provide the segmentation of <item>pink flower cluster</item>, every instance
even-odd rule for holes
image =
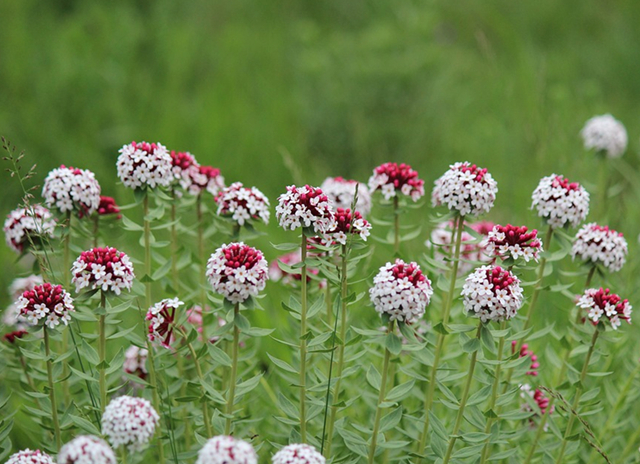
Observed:
[[[73,276],[72,283],[75,283],[77,292],[86,287],[93,289],[99,289],[103,291],[112,291],[116,294],[119,295],[123,289],[131,290],[134,277],[133,266],[128,256],[114,248],[110,247],[100,247],[82,252],[73,264],[71,271]]]
[[[346,246],[348,234],[357,235],[365,241],[370,234],[371,224],[363,218],[360,212],[356,211],[352,213],[350,209],[338,208],[334,214],[335,222],[335,228],[327,232],[326,237],[327,241],[336,242]]]
[[[588,120],[580,133],[583,140],[585,149],[589,150],[592,149],[598,152],[603,152],[610,158],[616,158],[622,156],[627,148],[628,138],[626,130],[622,123],[609,114],[596,116]]]
[[[9,292],[13,303],[9,305],[4,312],[2,320],[2,323],[9,327],[14,327],[19,330],[27,328],[19,321],[20,311],[17,306],[17,301],[24,292],[30,290],[43,283],[42,277],[38,275],[31,275],[24,278],[15,278],[9,288]]]
[[[520,386],[521,394],[521,398],[525,399],[528,397],[532,399],[536,404],[539,411],[535,411],[526,401],[522,406],[522,410],[526,412],[533,412],[535,417],[541,415],[543,415],[547,413],[552,414],[555,408],[552,406],[549,410],[549,400],[545,395],[543,391],[537,388],[533,392],[530,384],[524,384]],[[532,416],[529,420],[529,424],[531,428],[535,428],[535,422]],[[545,424],[545,432],[547,429],[549,424]]]
[[[424,275],[419,266],[414,262],[406,263],[400,259],[396,259],[395,263],[388,263],[381,267],[374,279],[374,286],[370,288],[369,294],[377,312],[381,315],[388,314],[391,321],[405,322],[410,324],[418,321],[423,315],[433,293],[430,280]]]
[[[628,248],[627,243],[622,233],[617,232],[607,226],[600,226],[595,223],[590,223],[583,226],[578,232],[575,237],[572,249],[572,257],[577,257],[584,261],[590,261],[593,265],[601,264],[611,272],[617,272],[622,268],[626,261],[626,257],[628,253]]]
[[[74,211],[81,217],[85,215],[90,216],[98,209],[100,202],[100,198],[101,188],[92,171],[69,167],[63,165],[51,171],[44,180],[42,195],[48,208],[55,207],[62,213]]]
[[[322,190],[333,203],[335,208],[351,208],[352,206],[357,186],[357,195],[356,210],[361,212],[365,216],[369,214],[372,205],[371,194],[366,184],[358,182],[354,180],[348,180],[341,177],[327,177],[320,186]]]
[[[215,197],[218,195],[219,191],[225,187],[225,182],[224,178],[221,174],[219,169],[209,166],[199,166],[199,175],[192,178],[193,183],[192,183],[189,192],[194,195],[199,195],[205,190]]]
[[[127,446],[130,452],[142,451],[153,437],[160,416],[146,399],[127,396],[121,396],[112,400],[107,406],[102,416],[102,434],[106,436],[112,447]]]
[[[275,454],[272,458],[272,464],[325,464],[326,460],[320,453],[316,451],[314,447],[306,444],[291,444],[284,447]]]
[[[5,464],[55,464],[52,458],[47,454],[39,450],[34,450],[26,449],[14,454],[9,457]]]
[[[519,279],[509,271],[497,266],[488,266],[480,266],[466,278],[462,291],[464,308],[471,314],[480,318],[483,323],[491,320],[498,322],[515,317],[523,302],[523,297]]]
[[[238,243],[224,244],[213,253],[207,263],[207,277],[215,292],[219,293],[232,303],[242,303],[252,296],[256,296],[265,288],[268,277],[268,265],[261,251],[240,242]]]
[[[49,283],[44,283],[24,292],[18,300],[16,304],[20,312],[20,319],[25,320],[32,326],[41,325],[45,325],[51,329],[55,329],[61,322],[66,326],[71,318],[69,313],[75,311],[72,298],[63,288],[61,285],[53,285]]]
[[[58,457],[58,462],[62,464],[117,464],[117,460],[113,451],[105,441],[97,437],[85,435],[79,436],[64,445],[60,450]]]
[[[178,182],[181,188],[187,191],[191,192],[194,181],[198,176],[201,176],[200,171],[200,166],[193,155],[188,152],[183,152],[171,151],[170,154],[172,161],[172,172],[174,177]],[[199,190],[196,186],[195,190]]]
[[[18,208],[10,212],[5,221],[3,229],[7,245],[11,247],[16,252],[20,253],[24,250],[25,246],[30,246],[30,240],[37,246],[42,240],[42,238],[53,238],[56,223],[48,209],[38,204]]]
[[[117,173],[124,186],[132,189],[143,188],[169,187],[174,180],[172,169],[172,159],[165,146],[159,143],[152,143],[142,142],[138,143],[134,141],[130,144],[123,146],[119,151],[120,154],[117,161]]]
[[[527,226],[514,226],[510,224],[504,226],[496,225],[493,230],[489,233],[487,242],[486,251],[491,257],[511,258],[515,260],[522,258],[527,262],[532,259],[538,262],[539,253],[543,251],[542,244],[537,235],[537,230],[533,230],[529,232]]]
[[[3,335],[3,339],[7,341],[7,342],[11,344],[15,343],[16,339],[19,339],[23,337],[29,333],[26,330],[20,329],[10,332],[9,332]]]
[[[592,288],[586,290],[577,302],[577,306],[588,311],[588,317],[592,322],[593,325],[597,325],[604,316],[609,320],[611,326],[615,331],[621,324],[621,320],[626,320],[630,325],[632,308],[627,299],[622,300],[620,296],[610,292],[609,288],[605,289],[601,288],[598,289]]]
[[[468,162],[456,162],[436,181],[432,194],[432,206],[446,205],[451,211],[455,211],[462,216],[471,215],[476,216],[489,211],[493,206],[498,189],[497,183],[485,168],[481,168],[474,164],[472,165]]]
[[[526,357],[530,357],[531,361],[530,370],[526,372],[526,375],[534,376],[538,376],[538,372],[537,370],[540,366],[537,355],[533,351],[528,349],[528,344],[523,344],[520,349],[519,354],[519,358]],[[512,343],[512,350],[514,354],[517,347],[517,342],[515,339]]]
[[[249,188],[245,188],[241,182],[236,182],[220,191],[215,199],[218,205],[217,214],[220,216],[229,217],[241,226],[246,222],[252,220],[261,220],[268,225],[270,214],[270,204],[268,199],[261,191],[254,187]]]
[[[412,169],[410,165],[387,162],[375,168],[368,182],[369,188],[372,193],[379,189],[386,200],[389,200],[400,193],[411,198],[414,202],[420,199],[424,194],[424,181],[418,178],[418,173]]]
[[[552,228],[561,228],[568,224],[575,227],[586,218],[589,211],[589,193],[579,184],[571,181],[560,175],[553,174],[550,176],[542,178],[532,195],[532,208],[536,207],[539,217],[543,217]]]
[[[148,355],[148,350],[133,345],[129,347],[125,353],[125,358],[123,364],[123,370],[127,373],[138,377],[143,380],[147,379],[148,371],[146,366]]]
[[[102,216],[115,214],[117,219],[121,218],[120,210],[116,203],[114,198],[106,196],[100,196],[100,201],[97,213]]]
[[[473,269],[474,263],[488,262],[490,259],[485,252],[487,239],[478,240],[466,231],[463,231],[461,237],[460,260],[458,267],[458,276],[466,274]],[[455,249],[455,239],[453,231],[454,224],[450,221],[446,221],[441,223],[430,233],[430,239],[425,242],[426,246],[434,249],[434,259],[444,262],[452,257]],[[482,235],[487,235],[493,228],[495,224],[488,222],[480,222],[469,224],[465,222],[465,227],[470,227],[478,233]]]
[[[164,299],[148,309],[145,320],[149,321],[148,332],[148,337],[151,342],[159,340],[162,346],[169,349],[173,334],[174,326],[176,319],[175,311],[184,303],[177,298],[171,299]]]
[[[307,228],[312,227],[316,234],[323,234],[335,227],[335,220],[333,215],[332,206],[328,198],[320,188],[315,188],[308,185],[301,187],[297,187],[293,185],[287,187],[287,192],[278,197],[279,204],[276,207],[276,216],[279,221],[279,225],[286,230],[294,230],[301,227]]]
[[[258,460],[257,455],[251,444],[245,441],[229,436],[217,436],[208,440],[198,453],[198,458],[195,464],[257,464]]]

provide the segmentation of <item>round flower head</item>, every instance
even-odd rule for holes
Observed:
[[[396,163],[388,162],[375,168],[372,175],[369,180],[369,188],[372,193],[379,189],[386,200],[389,200],[400,193],[411,198],[414,202],[421,198],[424,194],[424,181],[418,178],[418,173],[412,169],[409,165],[403,163],[399,165]]]
[[[99,206],[97,211],[100,216],[112,215],[115,214],[117,219],[121,218],[120,210],[116,203],[114,198],[106,196],[101,196]]]
[[[205,190],[215,197],[217,196],[221,189],[225,187],[224,177],[220,173],[219,169],[209,166],[200,166],[199,169],[198,174],[192,177],[192,183],[188,191],[193,195],[199,195]]]
[[[617,272],[622,268],[626,261],[626,257],[628,252],[627,243],[622,234],[606,226],[600,226],[595,223],[590,223],[583,226],[578,232],[575,237],[572,249],[572,257],[578,257],[584,261],[589,261],[594,264],[601,264],[611,272]]]
[[[219,293],[232,303],[240,303],[252,296],[256,296],[265,288],[268,277],[268,265],[261,251],[240,242],[238,243],[224,244],[213,253],[207,263],[207,277],[215,292]]]
[[[123,370],[127,373],[138,377],[144,381],[149,373],[146,366],[148,355],[148,350],[132,345],[127,350],[125,353],[125,358],[123,364]]]
[[[306,444],[291,444],[284,447],[275,454],[272,458],[272,464],[325,464],[326,460],[320,453],[316,451],[314,447]]]
[[[432,194],[432,206],[446,205],[449,210],[457,212],[461,216],[471,215],[476,216],[489,211],[493,206],[498,189],[497,183],[486,169],[473,165],[468,162],[459,162],[454,164],[436,181]]]
[[[56,223],[48,209],[38,204],[25,207],[17,208],[7,215],[4,225],[3,230],[5,234],[6,243],[15,251],[20,253],[24,250],[25,246],[30,246],[32,241],[36,246],[41,242],[43,237],[49,239],[53,238]]]
[[[465,275],[473,269],[475,263],[489,262],[490,260],[486,253],[486,238],[478,240],[470,234],[463,230],[461,236],[460,259],[458,266],[458,276]],[[439,261],[446,262],[453,255],[455,248],[455,239],[453,231],[454,224],[450,221],[446,221],[441,223],[430,233],[430,239],[424,242],[426,246],[434,249],[434,258]],[[465,222],[465,226],[474,229],[478,234],[486,236],[493,228],[494,224],[486,222],[481,222],[470,224]]]
[[[354,180],[348,180],[341,177],[327,177],[320,186],[322,190],[333,203],[336,208],[351,208],[356,191],[357,185],[357,195],[356,210],[361,212],[364,216],[368,215],[371,209],[371,195],[366,184],[358,182]]]
[[[473,315],[480,318],[483,323],[490,321],[501,321],[513,318],[523,303],[523,297],[519,279],[509,271],[497,266],[486,265],[478,268],[466,278],[462,291],[463,303],[466,310]]]
[[[286,192],[278,197],[279,203],[276,208],[276,216],[279,221],[279,225],[286,230],[294,230],[301,227],[312,227],[316,234],[322,234],[335,227],[335,220],[333,216],[332,206],[328,198],[320,188],[316,188],[305,185],[304,187],[288,186]]]
[[[172,160],[172,172],[174,177],[178,182],[181,188],[186,191],[190,191],[194,183],[194,179],[198,179],[200,175],[200,166],[193,155],[188,152],[181,152],[171,151],[170,155]]]
[[[534,376],[538,376],[538,372],[537,370],[540,366],[537,356],[533,351],[528,349],[528,344],[524,343],[521,347],[519,353],[519,358],[529,356],[531,360],[530,370],[526,372],[526,375]],[[516,353],[515,352],[518,343],[515,339],[512,342],[512,352]]]
[[[53,285],[49,283],[44,283],[24,292],[18,300],[16,304],[20,312],[20,318],[27,321],[30,325],[37,326],[46,326],[52,329],[56,328],[61,322],[66,326],[70,319],[70,312],[75,311],[72,298],[63,288],[61,285]]]
[[[543,251],[541,242],[537,236],[537,230],[528,231],[527,227],[523,226],[519,227],[508,224],[507,226],[496,225],[493,230],[489,233],[486,248],[486,253],[492,257],[511,258],[515,260],[522,258],[527,262],[533,259],[538,262],[539,253]]]
[[[103,291],[112,291],[116,294],[119,295],[123,289],[131,290],[133,280],[135,276],[133,270],[133,266],[126,254],[111,247],[105,247],[103,248],[94,248],[90,250],[82,252],[73,264],[71,271],[73,276],[72,283],[75,283],[77,292],[86,287],[93,289],[100,289]]]
[[[62,446],[58,455],[58,461],[62,464],[117,464],[117,460],[113,451],[105,441],[97,437],[85,435],[86,436],[79,436]]]
[[[538,212],[538,216],[544,218],[551,227],[556,228],[560,228],[568,224],[575,227],[586,218],[589,211],[589,194],[580,184],[571,182],[561,175],[552,174],[551,176],[542,178],[532,195],[532,208],[535,206]]]
[[[10,327],[14,327],[17,329],[25,329],[25,326],[19,320],[20,311],[17,306],[16,303],[19,298],[25,291],[30,290],[43,283],[42,277],[38,275],[31,275],[24,278],[17,278],[10,284],[9,291],[13,303],[8,307],[6,309],[3,315],[2,323]]]
[[[47,206],[51,208],[55,208],[61,213],[71,212],[74,211],[81,217],[85,215],[90,216],[98,209],[100,202],[100,196],[101,188],[92,171],[62,166],[51,171],[45,179],[42,192],[43,197]]]
[[[218,205],[217,214],[220,216],[230,217],[241,226],[246,222],[252,220],[261,220],[268,225],[270,214],[269,208],[270,206],[268,198],[261,191],[254,187],[246,188],[239,182],[235,182],[228,187],[221,190],[215,200]]]
[[[433,293],[430,281],[422,272],[419,266],[414,262],[406,263],[400,259],[396,259],[395,263],[388,263],[381,267],[374,279],[374,286],[369,290],[370,298],[374,305],[377,312],[381,314],[388,314],[391,321],[396,320],[410,324],[418,321],[423,315]]]
[[[362,218],[362,215],[357,211],[353,212],[349,209],[338,208],[334,215],[336,225],[334,229],[327,232],[325,241],[336,242],[346,246],[348,234],[357,235],[365,241],[370,234],[371,226],[369,222]]]
[[[596,116],[588,120],[580,133],[583,140],[585,149],[589,150],[592,149],[598,152],[604,152],[610,158],[616,158],[623,155],[627,147],[628,139],[626,130],[623,124],[609,114],[604,115]]]
[[[34,450],[26,449],[14,454],[9,457],[5,464],[55,464],[52,458],[47,454],[39,450]]]
[[[176,317],[175,313],[176,309],[184,303],[177,298],[171,299],[164,299],[150,308],[147,313],[146,320],[149,321],[148,336],[150,341],[154,341],[159,340],[162,346],[166,348],[170,348]]]
[[[603,289],[602,287],[598,289],[592,288],[586,290],[577,302],[577,306],[588,311],[588,319],[595,325],[606,320],[610,322],[612,328],[615,330],[621,325],[621,320],[626,320],[630,325],[632,308],[627,299],[622,300],[619,295],[611,293],[609,289]]]
[[[251,444],[245,441],[229,436],[217,436],[208,440],[198,453],[198,458],[195,464],[257,464],[258,460],[257,455]]]
[[[119,151],[120,155],[117,161],[117,169],[118,175],[124,186],[133,189],[151,187],[149,188],[164,187],[168,187],[174,180],[172,169],[172,159],[164,146],[159,143],[151,143],[144,142],[136,143],[135,141],[130,144],[124,145]]]
[[[153,436],[160,417],[148,401],[142,398],[126,396],[121,396],[114,399],[108,404],[102,417],[102,434],[106,436],[112,447],[127,446],[130,452],[140,451],[145,448]]]

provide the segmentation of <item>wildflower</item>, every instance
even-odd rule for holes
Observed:
[[[147,379],[148,374],[147,365],[148,351],[149,350],[132,345],[127,350],[125,353],[125,358],[123,364],[123,370],[127,373],[138,377],[143,380]]]
[[[71,441],[62,446],[58,455],[58,461],[62,464],[117,464],[115,455],[113,451],[105,441],[95,436],[82,435],[75,438]]]
[[[202,191],[206,190],[215,197],[217,196],[221,189],[225,187],[224,178],[220,173],[219,169],[208,166],[200,166],[198,174],[192,177],[192,183],[188,191],[193,195],[199,195]]]
[[[609,288],[603,289],[602,287],[598,289],[592,288],[586,290],[577,302],[577,306],[589,312],[587,316],[591,321],[594,326],[606,319],[610,322],[612,328],[615,330],[621,325],[621,321],[625,319],[630,325],[632,308],[627,299],[622,300],[620,296],[610,292]]]
[[[3,315],[2,323],[10,327],[14,327],[19,331],[26,328],[24,324],[19,319],[20,311],[15,303],[23,293],[28,290],[32,290],[34,287],[43,283],[42,277],[38,275],[31,275],[27,277],[14,279],[9,288],[9,292],[13,303],[6,308]]]
[[[583,226],[578,232],[575,237],[572,249],[572,257],[578,257],[585,262],[590,261],[593,265],[601,264],[611,272],[617,272],[622,268],[626,261],[626,257],[628,252],[627,243],[622,233],[617,232],[607,226],[600,226],[595,223],[590,223]]]
[[[468,162],[459,162],[449,166],[451,168],[436,181],[432,194],[432,206],[446,205],[451,211],[455,211],[462,216],[471,215],[476,216],[489,211],[493,206],[498,189],[497,184],[487,169],[472,165]]]
[[[176,318],[175,312],[178,307],[185,304],[177,298],[171,299],[164,299],[147,310],[146,320],[149,321],[148,332],[148,337],[150,341],[155,341],[159,339],[162,346],[169,349],[173,334],[174,326]]]
[[[543,391],[536,388],[533,392],[530,384],[524,384],[520,386],[521,393],[520,394],[521,398],[526,399],[527,397],[532,398],[538,407],[538,411],[536,411],[526,402],[522,404],[521,409],[526,412],[533,412],[534,416],[529,418],[529,424],[530,428],[534,429],[536,425],[534,419],[534,418],[547,413],[552,414],[555,409],[553,405],[549,410],[549,404],[550,400],[546,397]],[[544,430],[547,431],[549,425],[545,423]]]
[[[151,143],[144,142],[136,143],[135,141],[128,145],[124,145],[119,151],[120,154],[117,161],[117,170],[119,178],[126,187],[135,189],[148,187],[152,188],[161,187],[169,187],[174,180],[172,169],[172,159],[166,148],[161,143]]]
[[[256,296],[265,288],[268,277],[268,265],[261,251],[240,242],[238,243],[224,244],[213,253],[207,263],[207,277],[215,292],[219,293],[232,303],[240,303],[252,296]]]
[[[268,198],[259,190],[255,187],[245,188],[241,182],[235,182],[219,192],[215,200],[218,205],[217,214],[220,216],[231,217],[238,225],[242,226],[245,222],[253,220],[261,220],[266,224],[268,224],[270,213],[269,209],[270,205]]]
[[[28,334],[29,333],[25,330],[21,329],[20,330],[16,330],[11,332],[6,333],[3,337],[7,342],[12,344],[15,343],[15,340],[23,337],[23,336]]]
[[[200,171],[200,166],[193,155],[188,152],[181,152],[171,151],[170,154],[172,161],[172,172],[174,177],[178,182],[181,188],[187,191],[191,191],[192,186],[197,178],[201,176]],[[197,187],[194,188],[199,190]]]
[[[580,133],[583,140],[585,149],[589,150],[593,149],[598,152],[604,152],[610,158],[616,158],[623,155],[627,147],[628,139],[626,130],[623,124],[609,114],[604,115],[596,116],[588,120]]]
[[[519,279],[509,271],[497,266],[486,265],[478,268],[466,278],[462,291],[464,307],[468,312],[477,317],[484,323],[490,320],[499,322],[513,318],[523,303],[523,297]]]
[[[258,460],[257,455],[251,444],[245,441],[229,436],[217,436],[208,440],[198,453],[198,458],[195,464],[257,464]]]
[[[272,464],[325,464],[326,460],[320,453],[316,451],[314,447],[306,444],[291,444],[284,447],[272,457]]]
[[[61,285],[53,285],[49,283],[44,283],[24,292],[18,300],[16,304],[20,312],[20,318],[27,321],[30,325],[35,326],[45,325],[52,329],[56,328],[61,322],[66,326],[71,318],[69,313],[75,311],[72,298],[63,288]]]
[[[479,240],[467,232],[463,230],[461,237],[460,259],[458,267],[458,276],[466,274],[473,269],[475,263],[488,262],[490,259],[485,252],[487,242],[486,238]],[[441,223],[430,233],[430,239],[425,242],[426,247],[434,247],[434,258],[439,261],[443,262],[453,256],[455,245],[455,238],[453,232],[454,223],[450,221],[446,221]],[[465,226],[470,227],[481,235],[487,235],[493,228],[494,224],[487,222],[481,222],[470,224],[465,222]]]
[[[7,245],[17,252],[22,253],[25,247],[30,245],[32,241],[37,246],[42,240],[42,238],[48,239],[53,238],[56,223],[48,209],[38,204],[17,208],[8,214],[3,229]]]
[[[379,189],[386,200],[388,200],[400,194],[410,197],[414,202],[421,198],[424,194],[424,181],[418,178],[418,173],[412,169],[409,165],[403,163],[399,165],[396,163],[388,162],[375,168],[368,182],[369,188],[372,193]]]
[[[276,215],[279,221],[279,225],[286,230],[294,230],[301,227],[307,228],[312,227],[316,234],[322,234],[335,227],[335,220],[333,215],[332,206],[328,198],[320,188],[316,188],[306,185],[303,187],[297,187],[292,185],[287,187],[287,192],[278,197],[279,203],[276,208]]]
[[[102,434],[106,436],[112,447],[127,446],[130,452],[142,451],[152,438],[160,417],[147,400],[128,396],[121,396],[114,399],[108,404],[102,417]]]
[[[9,457],[5,464],[55,464],[52,458],[47,454],[39,450],[34,450],[26,449],[14,454]]]
[[[544,218],[551,227],[556,228],[560,228],[568,224],[575,227],[586,218],[589,211],[589,194],[579,183],[572,182],[560,175],[553,174],[550,176],[542,178],[532,195],[532,208],[535,206],[538,212],[538,216]]]
[[[98,214],[101,216],[116,214],[116,218],[119,219],[122,217],[120,210],[116,203],[114,198],[106,196],[100,196],[100,201],[99,206],[97,210]]]
[[[400,259],[396,259],[395,263],[388,263],[380,268],[379,272],[374,279],[374,285],[368,292],[378,314],[389,314],[391,321],[396,320],[410,324],[417,322],[423,315],[433,293],[430,281],[422,272],[419,266],[414,262],[406,263]]]
[[[323,182],[320,187],[336,208],[351,208],[352,206],[357,187],[357,195],[356,210],[360,211],[362,215],[367,216],[371,209],[371,194],[366,184],[358,182],[354,180],[348,180],[341,177],[328,177]]]
[[[131,290],[134,275],[133,266],[128,256],[114,248],[110,247],[94,248],[90,250],[82,252],[73,264],[71,271],[73,276],[72,283],[75,283],[77,292],[86,287],[93,289],[99,289],[103,291],[112,291],[118,296],[123,289]]]
[[[538,372],[537,370],[540,366],[537,356],[533,351],[528,349],[528,344],[523,344],[520,348],[519,354],[519,358],[526,357],[528,356],[531,359],[530,370],[526,372],[526,375],[534,376],[538,376]],[[512,351],[514,354],[517,347],[517,342],[515,339],[512,343]]]
[[[352,213],[350,209],[338,208],[335,213],[334,216],[336,223],[335,228],[326,232],[327,240],[323,240],[323,242],[331,241],[346,245],[348,236],[349,234],[358,236],[365,241],[370,234],[371,224],[363,218],[360,212],[356,211]]]
[[[75,211],[79,217],[88,216],[92,215],[99,208],[101,188],[92,171],[69,167],[63,165],[49,172],[45,179],[42,192],[43,197],[47,206],[51,208],[56,207],[60,213]]]
[[[539,253],[543,251],[542,244],[537,235],[537,230],[528,231],[527,227],[523,226],[519,227],[509,224],[506,226],[496,225],[493,230],[489,233],[486,248],[486,253],[493,257],[501,257],[502,259],[511,258],[515,260],[522,258],[527,262],[532,259],[538,262]]]

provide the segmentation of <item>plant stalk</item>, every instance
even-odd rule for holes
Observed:
[[[171,235],[171,266],[172,282],[173,288],[176,293],[179,293],[179,281],[177,265],[178,257],[178,242],[176,222],[177,203],[177,197],[175,189],[172,189],[171,216],[170,218],[171,222],[171,229],[170,233]]]
[[[205,343],[208,343],[207,326],[207,311],[206,280],[206,265],[204,239],[204,223],[202,205],[202,192],[197,196],[196,203],[197,227],[197,235],[198,253],[201,265],[200,274],[200,302],[202,309],[202,316],[203,320],[202,329],[202,338]]]
[[[104,413],[107,403],[106,372],[105,366],[106,358],[106,314],[100,314],[99,319],[99,343],[98,347],[100,363],[99,370],[99,379],[100,401],[101,412]],[[105,300],[105,293],[100,290],[100,309],[104,312],[106,307]]]
[[[307,331],[307,266],[306,262],[307,252],[307,238],[303,229],[301,236],[301,260],[302,264],[301,271],[301,324],[300,347],[300,372],[299,376],[300,392],[300,425],[301,443],[307,443],[306,432],[306,357],[307,345],[305,336]]]
[[[398,196],[397,193],[394,197],[393,205],[394,209],[394,254],[397,255],[399,254],[400,236],[399,207],[399,203]]]
[[[237,321],[240,312],[239,303],[236,303],[234,309],[234,329],[232,347],[232,363],[229,388],[227,403],[227,408],[226,412],[227,416],[225,426],[225,435],[229,435],[231,432],[231,428],[233,420],[233,414],[235,398],[236,382],[237,375],[238,355],[239,338],[240,330],[238,326]]]
[[[43,327],[45,350],[46,357],[47,373],[49,388],[49,394],[51,405],[52,419],[54,428],[54,432],[56,444],[56,450],[61,449],[61,434],[57,406],[53,377],[53,364],[51,358],[49,335],[47,327]]]

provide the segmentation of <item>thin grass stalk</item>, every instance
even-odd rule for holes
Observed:
[[[172,188],[172,196],[170,217],[171,225],[170,233],[171,239],[170,252],[171,250],[171,270],[173,290],[177,293],[179,293],[179,279],[177,265],[178,258],[177,254],[178,246],[177,229],[176,225],[177,207],[176,203],[177,199],[176,190]]]
[[[193,345],[189,342],[187,345],[193,359],[199,381],[201,382],[201,389],[203,396],[206,396],[206,391],[204,387],[205,380],[198,358]],[[208,401],[206,399],[202,399],[202,405],[203,419],[205,427],[206,432],[208,437],[212,437],[213,433],[208,405]],[[186,340],[186,334],[182,332],[183,338],[184,336]]]
[[[299,375],[300,393],[300,428],[301,442],[305,444],[307,440],[306,435],[306,354],[307,348],[306,344],[307,320],[307,266],[306,262],[307,252],[307,238],[303,229],[301,236],[301,260],[302,264],[301,271],[301,324],[300,347],[300,371]]]
[[[542,282],[547,261],[545,257],[542,257],[539,264],[537,278],[528,310],[527,317],[523,330],[527,330],[530,326],[532,321],[532,317],[534,313],[542,286]],[[548,252],[549,251],[554,229],[549,224],[543,245]],[[517,346],[518,351],[526,339],[526,334],[519,342]]]
[[[102,313],[99,316],[99,339],[98,350],[100,362],[99,369],[99,378],[100,404],[101,412],[104,413],[107,403],[106,371],[105,367],[106,359],[106,314],[104,313],[106,309],[106,299],[104,291],[100,291],[100,308]]]
[[[93,232],[92,236],[93,242],[93,246],[94,248],[98,247],[99,241],[99,220],[100,216],[98,213],[94,213],[93,218]]]
[[[203,324],[202,325],[202,338],[206,341],[208,340],[207,329],[207,318],[206,309],[207,305],[206,284],[206,265],[204,239],[204,221],[202,207],[202,193],[199,193],[196,199],[197,231],[198,254],[200,261],[200,302],[202,309]]]
[[[397,193],[394,197],[393,205],[394,211],[393,210],[394,218],[394,254],[397,255],[399,254],[400,236],[400,232],[399,209],[399,202]]]
[[[232,355],[232,362],[229,389],[227,401],[225,429],[225,435],[230,435],[233,421],[233,416],[235,397],[238,359],[238,350],[240,330],[238,326],[238,319],[240,311],[240,306],[237,302],[234,307],[234,321]]]
[[[63,285],[66,290],[70,287],[71,275],[70,253],[71,227],[72,215],[70,210],[66,214],[66,218],[67,230],[63,242]],[[69,370],[68,362],[67,363],[66,356],[62,362],[63,372],[62,376],[63,380],[63,390],[64,402],[67,406],[70,401],[69,392],[70,390],[68,386]],[[68,335],[67,331],[62,331],[62,353],[65,354],[68,349]]]
[[[56,446],[56,450],[61,449],[61,434],[58,414],[56,397],[53,378],[53,363],[51,359],[50,343],[48,330],[45,326],[43,329],[44,335],[44,340],[46,359],[47,373],[49,389],[49,394],[51,405],[52,420],[53,422]]]

